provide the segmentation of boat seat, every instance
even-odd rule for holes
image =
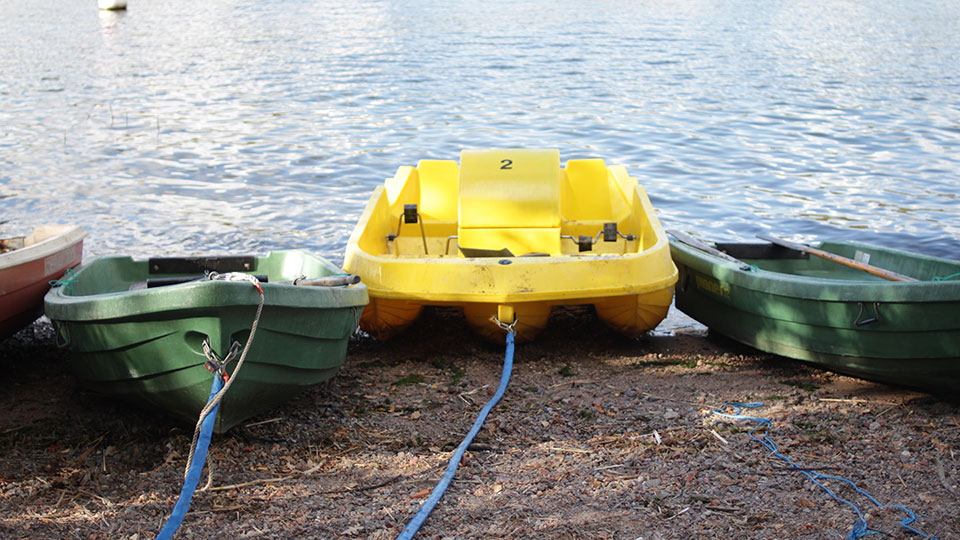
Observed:
[[[417,169],[419,178],[420,196],[419,211],[425,221],[455,222],[457,218],[458,175],[459,171],[457,163],[451,160],[421,160],[418,164]]]
[[[533,150],[502,149],[498,150],[465,150],[461,152],[459,186],[459,216],[458,243],[465,256],[494,256],[536,254],[557,255],[561,253],[560,240],[560,209],[561,175],[558,150]]]
[[[622,190],[620,182],[608,178],[613,173],[607,166],[603,159],[579,159],[568,161],[564,173],[562,205],[562,214],[565,219],[581,222],[595,222],[602,225],[603,222],[618,222],[630,213],[630,202]]]

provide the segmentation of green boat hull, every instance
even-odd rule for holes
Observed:
[[[105,257],[83,266],[69,284],[49,291],[45,299],[46,314],[54,323],[60,344],[70,349],[73,374],[90,390],[124,399],[150,410],[163,411],[193,424],[208,398],[212,381],[202,346],[205,339],[218,358],[226,356],[232,344],[246,345],[261,296],[250,282],[201,280],[154,288],[136,288],[148,279],[177,278],[174,273],[151,273],[149,261],[135,261],[128,257]],[[248,260],[243,271],[268,277],[263,287],[264,308],[244,365],[220,405],[214,430],[221,433],[254,415],[269,410],[304,389],[335,376],[344,361],[348,341],[369,298],[364,284],[335,287],[321,287],[284,284],[301,276],[321,277],[342,273],[334,264],[300,251],[286,251]],[[237,363],[228,363],[226,370],[231,375]]]
[[[820,249],[849,258],[869,256],[869,264],[917,278],[918,282],[891,282],[825,259],[766,244],[721,244],[717,247],[747,264],[742,265],[722,259],[673,239],[670,250],[680,273],[676,294],[676,307],[716,332],[763,351],[816,364],[826,369],[874,381],[910,387],[948,396],[960,396],[960,278],[934,280],[960,273],[960,262],[853,242],[820,244]]]

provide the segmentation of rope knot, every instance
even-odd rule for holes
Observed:
[[[264,294],[259,280],[253,275],[240,272],[230,272],[221,274],[216,272],[211,272],[207,275],[207,279],[211,280],[238,281],[246,281],[255,286],[261,296]]]
[[[48,284],[52,287],[61,287],[65,290],[72,293],[73,291],[73,283],[77,276],[76,270],[68,268],[60,279],[50,280]]]

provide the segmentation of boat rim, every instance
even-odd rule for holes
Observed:
[[[960,296],[960,281],[895,281],[868,279],[840,279],[798,275],[751,267],[745,268],[737,264],[677,241],[670,242],[671,248],[684,253],[695,260],[701,261],[703,266],[697,270],[740,287],[761,291],[778,296],[817,299],[825,301],[888,302],[915,302],[919,291],[930,291],[931,295],[938,297],[935,301],[951,302]],[[818,246],[825,244],[846,245],[891,251],[905,256],[927,258],[960,263],[949,259],[937,258],[855,241],[818,242]],[[761,285],[775,280],[780,284],[775,291]],[[686,261],[680,261],[673,257],[678,266],[692,266]],[[955,294],[944,295],[945,290]],[[683,276],[678,286],[682,285]]]
[[[84,239],[87,234],[81,227],[73,225],[47,225],[43,227],[55,228],[56,234],[35,244],[14,250],[4,254],[0,255],[0,271],[31,261],[47,257],[75,245]]]
[[[80,295],[65,294],[65,286],[52,288],[45,297],[45,311],[51,319],[70,321],[83,321],[132,316],[158,310],[153,307],[143,307],[141,300],[148,297],[164,299],[164,312],[209,307],[256,306],[260,297],[248,281],[196,280],[188,282],[150,289],[126,290]],[[367,285],[361,282],[344,287],[306,287],[285,283],[267,283],[261,285],[265,292],[265,305],[304,308],[361,308],[368,303]],[[95,265],[115,260],[139,262],[131,257],[118,255],[97,257],[80,267],[72,279],[82,279],[85,272],[97,269]],[[341,271],[336,265],[326,259],[302,250],[279,250],[257,258],[266,258],[272,254],[301,253],[320,260],[324,266],[335,272]],[[185,293],[202,288],[228,291],[232,288],[238,293],[226,295],[220,294],[213,303],[205,296]],[[277,292],[284,293],[278,298]]]

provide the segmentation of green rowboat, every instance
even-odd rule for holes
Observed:
[[[204,272],[241,272],[260,276],[263,293],[263,308],[250,350],[240,371],[220,405],[215,430],[221,433],[250,417],[273,407],[309,386],[333,377],[344,362],[348,339],[356,327],[363,307],[369,299],[364,285],[312,286],[292,282],[303,276],[343,282],[341,269],[325,260],[301,251],[282,251],[259,257],[179,258],[134,260],[129,257],[101,257],[82,267],[69,282],[50,291],[45,298],[45,311],[57,330],[58,342],[70,350],[73,373],[89,388],[100,393],[116,396],[150,409],[164,411],[194,424],[209,395],[213,375],[205,366],[204,341],[219,360],[229,356],[229,349],[245,347],[261,298],[257,288],[249,281],[211,280]],[[232,374],[236,359],[226,364],[226,372]]]
[[[671,239],[671,253],[679,271],[675,307],[719,333],[766,352],[813,363],[823,368],[866,379],[920,389],[931,393],[958,396],[960,389],[960,261],[932,257],[855,242],[824,242],[818,246],[820,250],[917,279],[919,281],[890,281],[823,258],[773,244],[723,244],[695,247],[696,241]]]

